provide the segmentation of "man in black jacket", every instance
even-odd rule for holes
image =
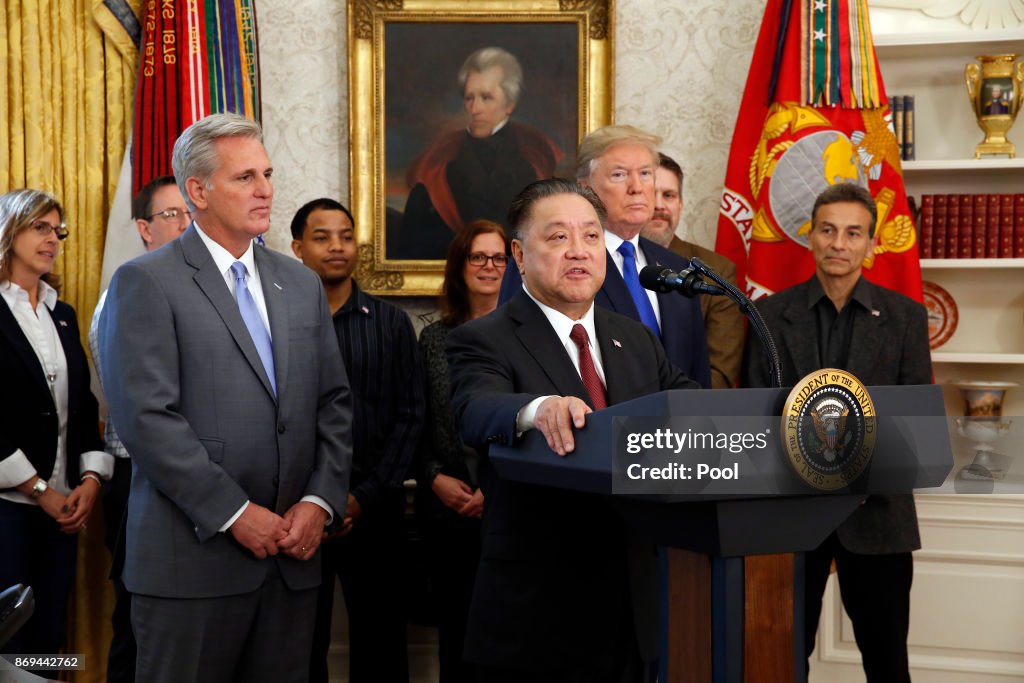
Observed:
[[[926,312],[922,305],[898,293],[868,282],[862,275],[862,263],[872,249],[878,210],[869,192],[858,185],[842,184],[829,187],[815,200],[809,243],[816,265],[816,273],[809,280],[757,303],[778,348],[783,369],[782,386],[792,386],[802,377],[823,367],[850,371],[865,385],[911,385],[932,383]],[[836,561],[841,597],[853,624],[869,683],[910,681],[906,642],[909,625],[909,596],[913,573],[912,551],[921,548],[913,497],[908,495],[872,495],[817,549],[807,554],[805,593],[805,645],[808,656],[813,651],[822,599],[832,560]],[[748,336],[743,378],[747,387],[770,386],[767,360],[755,335]]]

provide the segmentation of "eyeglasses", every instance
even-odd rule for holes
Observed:
[[[486,265],[488,261],[492,262],[495,268],[502,268],[506,266],[508,261],[508,256],[504,254],[487,255],[481,252],[472,252],[467,257],[467,261],[472,265],[478,267],[482,267]]]
[[[70,234],[64,223],[55,226],[45,221],[40,220],[31,224],[31,228],[41,237],[46,237],[56,232],[57,240],[63,240]]]
[[[192,213],[187,210],[176,208],[170,208],[153,214],[145,219],[148,221],[152,221],[155,217],[159,216],[169,221],[175,220],[180,216],[184,216],[187,220],[191,220]]]

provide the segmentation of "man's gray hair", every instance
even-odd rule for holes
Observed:
[[[215,144],[219,139],[231,137],[241,137],[255,139],[262,143],[263,139],[263,132],[260,124],[235,113],[220,113],[208,116],[194,123],[184,130],[178,138],[173,148],[172,165],[177,183],[189,211],[195,212],[196,208],[189,197],[186,187],[187,180],[191,177],[195,177],[209,189],[210,180],[217,167],[218,162]]]
[[[600,157],[612,146],[625,143],[645,146],[650,150],[652,158],[652,168],[656,169],[659,164],[659,147],[662,141],[661,137],[630,125],[610,125],[593,131],[586,135],[580,143],[578,149],[576,171],[576,179],[582,181],[589,179]]]
[[[502,75],[501,87],[509,104],[517,104],[521,93],[523,77],[522,69],[516,57],[503,48],[491,46],[479,49],[470,54],[464,62],[458,73],[458,82],[463,91],[469,76],[470,72],[481,72],[496,65],[502,69]]]

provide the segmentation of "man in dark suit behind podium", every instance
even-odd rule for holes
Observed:
[[[686,374],[706,388],[711,388],[711,373],[704,324],[698,300],[684,297],[674,292],[656,293],[642,289],[637,275],[646,265],[656,265],[678,271],[690,267],[687,259],[639,235],[653,216],[655,204],[655,173],[659,165],[658,146],[662,141],[659,137],[630,125],[612,125],[592,131],[580,143],[577,154],[576,181],[594,190],[607,211],[605,223],[606,277],[595,299],[598,306],[621,314],[643,323],[653,330],[663,345],[668,359]],[[520,288],[521,279],[517,269],[507,267],[498,301],[503,303]]]
[[[514,200],[509,216],[513,231],[512,252],[525,285],[493,314],[455,329],[447,343],[454,403],[465,443],[485,454],[489,443],[514,444],[528,429],[540,429],[555,457],[572,457],[574,430],[585,428],[588,412],[661,390],[699,387],[670,363],[655,335],[644,325],[593,305],[605,276],[604,206],[592,191],[568,180],[548,179],[531,184]],[[480,474],[485,496],[483,551],[467,627],[466,659],[481,665],[484,683],[529,682],[627,683],[645,680],[645,666],[656,654],[655,608],[657,579],[655,547],[629,532],[610,498],[502,480],[484,456]]]
[[[862,264],[872,248],[878,211],[869,191],[859,186],[842,183],[828,188],[815,200],[809,242],[817,273],[807,281],[758,302],[758,308],[776,342],[782,366],[782,386],[793,386],[804,376],[824,367],[849,370],[866,386],[931,384],[931,368],[925,307],[903,295],[871,283],[861,276]],[[869,683],[910,682],[907,647],[910,591],[913,573],[912,551],[921,547],[913,496],[908,495],[872,495],[817,549],[807,554],[805,590],[805,650],[808,657],[813,651],[823,595],[832,562],[835,558],[842,602],[851,619]],[[748,337],[743,374],[745,386],[770,386],[767,362],[756,334]]]

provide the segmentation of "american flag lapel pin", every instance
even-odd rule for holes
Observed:
[[[612,341],[613,345],[617,348],[622,348],[621,344],[618,340],[613,338]]]
[[[363,313],[368,315],[369,314],[369,310],[367,306],[363,305],[360,309],[362,312]]]
[[[67,321],[63,320],[58,320],[59,324],[63,327],[67,327],[68,325]]]
[[[871,313],[872,316],[876,317],[880,317],[880,311],[876,309],[872,309],[870,313]]]

